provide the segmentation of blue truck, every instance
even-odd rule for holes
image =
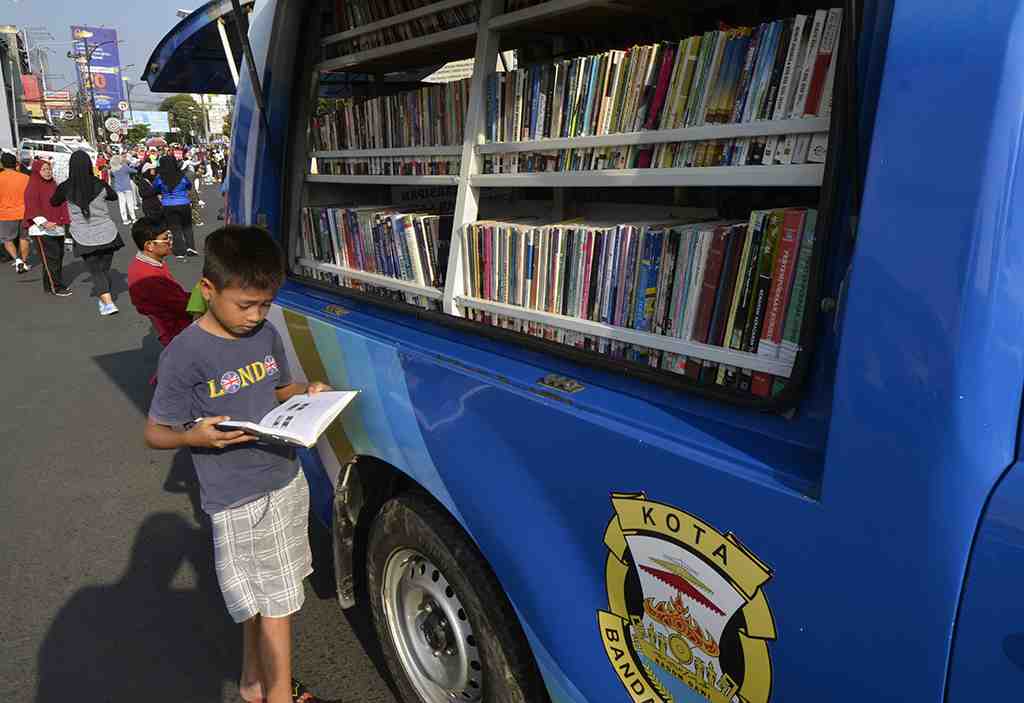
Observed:
[[[412,85],[452,58],[476,57],[472,97],[482,102],[485,67],[537,33],[610,32],[606,3],[560,0],[532,4],[474,3],[475,23],[346,55],[320,52],[363,31],[322,29],[346,4],[267,0],[252,4],[214,0],[180,23],[156,49],[146,75],[155,90],[236,92],[227,201],[231,221],[266,225],[282,242],[294,267],[270,317],[287,339],[289,357],[305,375],[363,394],[303,459],[316,515],[332,533],[341,607],[370,608],[397,689],[407,701],[508,701],[578,703],[621,701],[1017,701],[1024,679],[1024,589],[1024,469],[1018,468],[1024,371],[1024,233],[1014,214],[1024,195],[1019,163],[1024,143],[1024,4],[874,0],[841,2],[845,13],[827,162],[816,190],[824,247],[794,392],[783,404],[765,406],[712,397],[629,366],[613,364],[469,321],[450,306],[432,311],[384,300],[300,273],[292,256],[303,207],[398,196],[383,189],[434,182],[372,176],[325,183],[310,178],[309,119],[326,90],[357,96]],[[472,176],[476,135],[467,133],[461,175],[447,181],[463,219],[489,216]],[[811,3],[698,3],[746,22],[828,7]],[[690,7],[636,2],[636,11],[678,20]],[[683,190],[652,181],[614,194]],[[413,18],[456,6],[450,1],[409,10]],[[573,187],[554,186],[556,201]]]

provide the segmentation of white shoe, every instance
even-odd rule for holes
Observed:
[[[119,310],[113,302],[106,304],[99,302],[100,310],[100,316],[107,316],[115,314],[119,312]]]

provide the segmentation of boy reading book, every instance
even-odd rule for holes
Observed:
[[[190,448],[200,484],[203,509],[211,516],[216,572],[229,614],[243,629],[243,650],[240,691],[243,700],[271,703],[312,702],[319,700],[291,677],[291,643],[290,616],[301,608],[304,599],[303,580],[312,570],[307,531],[309,489],[291,447],[256,443],[255,437],[240,430],[220,431],[215,425],[230,420],[257,421],[278,404],[304,392],[312,395],[331,388],[322,383],[294,384],[280,335],[265,318],[284,276],[284,261],[280,250],[267,231],[256,227],[226,226],[208,236],[201,285],[207,313],[173,339],[161,355],[156,388],[145,429],[146,444],[156,449]]]

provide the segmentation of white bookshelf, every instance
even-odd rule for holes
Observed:
[[[310,174],[306,176],[306,181],[312,183],[359,184],[396,185],[415,185],[454,186],[459,184],[460,180],[459,176],[451,175],[344,175],[322,174]]]
[[[628,12],[628,5],[622,2],[614,2],[610,0],[550,0],[533,6],[507,13],[502,13],[494,16],[486,26],[492,31],[506,31],[516,29],[546,21],[555,19],[561,16],[593,8],[608,8]]]
[[[302,258],[297,261],[302,265],[320,271],[339,275],[382,287],[437,300],[441,299],[443,295],[439,289],[420,285],[413,282],[397,279],[382,275],[351,269],[339,265],[315,261],[310,259]]]
[[[630,145],[650,145],[654,144],[786,135],[828,132],[830,121],[826,118],[815,118],[752,122],[748,123],[710,125],[684,128],[611,134],[605,135],[504,142],[489,142],[476,146],[479,154],[509,153],[535,151],[547,151]]]
[[[477,23],[472,23],[436,33],[341,56],[318,63],[316,69],[322,72],[343,70],[348,71],[369,70],[372,65],[391,64],[401,65],[407,63],[407,54],[421,53],[425,56],[430,55],[442,56],[445,48],[451,45],[470,40],[476,36],[478,29]],[[442,59],[434,59],[443,63]],[[431,63],[428,59],[424,63]]]
[[[428,157],[437,156],[457,156],[461,154],[462,148],[459,144],[454,146],[432,146],[366,149],[332,150],[321,150],[311,152],[311,156],[316,158],[333,159],[363,158],[376,157],[393,157],[418,156]]]
[[[829,118],[811,118],[714,125],[591,136],[496,143],[486,142],[487,76],[497,63],[503,32],[558,31],[560,16],[566,22],[607,17],[646,10],[643,6],[617,0],[553,0],[504,14],[504,0],[479,0],[477,23],[324,61],[314,66],[317,71],[361,71],[374,66],[405,67],[463,59],[467,41],[475,41],[473,64],[476,68],[471,77],[462,144],[453,146],[310,151],[308,156],[321,159],[434,156],[461,156],[459,176],[359,176],[307,175],[308,183],[457,186],[452,238],[443,291],[392,278],[305,259],[300,263],[321,271],[440,301],[445,314],[462,317],[472,310],[549,325],[587,335],[759,371],[786,378],[792,374],[793,359],[776,359],[546,312],[470,297],[465,287],[463,243],[467,225],[478,219],[483,188],[553,188],[556,211],[570,189],[585,187],[607,188],[731,186],[769,188],[822,186],[825,173],[825,164],[725,166],[501,174],[483,173],[484,157],[491,155],[622,146],[633,146],[787,135],[829,133]],[[423,8],[322,39],[324,47],[418,17],[466,4],[461,0],[443,0]]]
[[[791,362],[723,348],[601,323],[579,318],[514,306],[482,299],[460,296],[454,301],[460,306],[517,319],[554,326],[588,335],[669,352],[698,357],[707,360],[750,369],[788,378],[793,370]]]
[[[472,174],[468,177],[472,187],[607,187],[700,186],[745,186],[776,187],[821,186],[824,173],[824,164],[806,164],[795,166],[726,166],[650,169],[611,169],[607,170],[502,174]]]
[[[443,0],[413,10],[402,13],[374,22],[324,37],[321,41],[321,46],[329,46],[347,40],[415,19],[432,15],[445,10],[472,4],[473,0]]]

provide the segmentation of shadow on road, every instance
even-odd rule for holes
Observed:
[[[390,672],[387,667],[373,621],[365,588],[365,577],[357,579],[357,603],[355,607],[345,610],[339,610],[364,651],[371,661],[382,680],[386,682],[393,696],[400,701],[401,696],[394,684]],[[310,512],[309,521],[309,536],[312,555],[314,572],[309,578],[309,582],[318,598],[324,600],[337,598],[336,583],[334,571],[333,546],[329,528],[325,527],[314,514]],[[361,555],[356,563],[363,563]]]
[[[61,703],[71,700],[89,701],[220,702],[225,684],[233,686],[237,680],[240,657],[240,632],[226,614],[213,570],[210,536],[174,513],[157,513],[147,517],[137,532],[128,569],[117,583],[81,588],[59,611],[47,633],[39,652],[36,703]],[[187,562],[196,574],[196,588],[182,590],[172,586],[177,571]]]
[[[194,519],[197,525],[207,532],[212,531],[212,523],[207,513],[202,510],[200,486],[189,449],[183,447],[175,453],[166,479],[163,488],[166,492],[180,494],[188,494]]]
[[[141,349],[130,350],[94,356],[92,358],[124,395],[131,400],[143,415],[147,415],[152,394],[152,387],[149,382],[156,371],[157,365],[162,346],[151,328],[146,337],[142,340]]]

